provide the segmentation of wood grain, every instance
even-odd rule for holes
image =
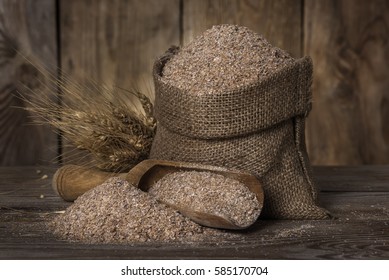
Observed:
[[[389,62],[389,49],[388,45],[389,31],[389,2],[384,0],[368,1],[359,1],[356,5],[355,1],[346,0],[320,1],[306,0],[305,4],[304,33],[304,52],[313,58],[314,66],[313,92],[314,96],[313,110],[307,123],[308,131],[308,149],[313,163],[325,165],[338,164],[389,164]]]
[[[363,167],[347,166],[314,166],[313,170],[317,187],[323,192],[347,192],[351,190],[359,192],[367,192],[371,191],[376,192],[389,192],[389,174],[386,165],[368,165]],[[363,172],[354,172],[357,170],[363,170]]]
[[[171,243],[146,243],[123,245],[96,245],[76,243],[70,243],[57,239],[45,230],[43,222],[53,217],[70,205],[59,198],[50,187],[50,181],[55,171],[53,167],[0,167],[0,259],[178,259],[291,259],[389,259],[389,190],[381,187],[388,183],[385,174],[389,174],[389,166],[361,166],[359,167],[315,167],[315,177],[324,188],[319,197],[321,202],[337,218],[332,220],[305,221],[279,220],[260,220],[250,229],[230,239],[211,242],[187,244]],[[328,184],[322,184],[323,178],[337,186],[349,185],[341,191],[336,191]],[[365,178],[365,184],[357,184],[359,176]],[[356,174],[356,179],[350,180],[352,174]]]
[[[130,1],[122,0],[107,1],[103,0],[97,1],[82,1],[72,0],[70,1],[61,1],[60,9],[61,25],[61,59],[63,71],[73,79],[81,82],[92,79],[100,83],[105,83],[109,85],[116,85],[129,89],[137,86],[144,91],[149,91],[151,86],[151,73],[154,60],[173,44],[177,44],[179,40],[179,0],[173,0],[153,1],[155,0],[138,1],[134,0]]]
[[[48,163],[56,158],[57,146],[56,134],[47,126],[30,125],[35,118],[21,108],[26,107],[26,102],[18,97],[17,91],[21,91],[28,101],[48,94],[45,84],[47,83],[34,65],[30,64],[23,56],[26,56],[45,66],[56,67],[56,50],[55,5],[54,1],[46,0],[35,1],[31,0],[15,1],[0,1],[0,165],[15,165]],[[31,88],[32,92],[25,91],[21,84],[22,83]]]
[[[253,1],[247,0],[243,1],[237,0],[183,0],[183,43],[184,45],[213,25],[225,23],[243,25],[263,35],[272,44],[290,52],[293,57],[301,57],[301,46],[302,0],[285,0],[277,1],[265,0]]]

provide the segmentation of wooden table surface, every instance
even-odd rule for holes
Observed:
[[[58,240],[47,232],[41,222],[55,215],[70,205],[59,198],[51,189],[51,178],[55,171],[55,167],[0,167],[0,259],[7,259],[343,259],[389,259],[389,166],[362,166],[358,167],[315,167],[314,172],[320,192],[320,203],[337,218],[323,221],[260,220],[248,231],[227,242],[216,243],[208,242],[194,244],[156,243],[121,245],[91,245]]]

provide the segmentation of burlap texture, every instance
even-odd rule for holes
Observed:
[[[161,77],[164,64],[174,55],[176,49],[171,49],[155,63],[153,71],[156,92],[155,115],[158,121],[157,132],[152,146],[150,158],[201,163],[233,168],[251,172],[260,178],[264,185],[265,199],[263,217],[283,219],[323,219],[329,217],[328,212],[316,205],[316,189],[313,182],[305,146],[305,118],[310,110],[312,69],[311,59],[307,57],[298,60],[291,65],[282,69],[270,77],[234,91],[199,95],[181,90],[165,82]]]

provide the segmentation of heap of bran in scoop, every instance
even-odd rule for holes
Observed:
[[[149,189],[149,193],[153,195],[162,201],[184,208],[188,208],[196,212],[211,214],[217,216],[222,217],[236,225],[242,227],[248,227],[256,221],[260,214],[261,210],[261,206],[255,194],[250,191],[248,187],[239,181],[213,172],[197,171],[182,171],[168,174],[158,181]]]

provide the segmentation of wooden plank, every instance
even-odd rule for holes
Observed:
[[[375,166],[366,165],[364,166],[314,166],[313,168],[315,180],[319,189],[324,192],[343,192],[347,191],[362,192],[372,191],[379,192],[389,192],[389,171],[388,166],[384,165],[379,166],[375,165]]]
[[[387,43],[389,32],[389,2],[385,0],[365,1],[340,0],[322,1],[306,0],[305,4],[304,21],[304,52],[312,57],[314,62],[313,98],[314,106],[308,122],[308,150],[313,163],[322,165],[384,164],[389,163],[389,63],[389,50]]]
[[[16,1],[6,0],[0,2],[0,166],[46,164],[55,159],[57,151],[57,136],[48,126],[34,126],[30,123],[36,118],[20,108],[26,107],[26,102],[16,97],[17,90],[23,92],[28,101],[48,94],[46,86],[49,81],[37,82],[44,78],[35,67],[25,60],[23,56],[33,58],[42,65],[56,68],[56,58],[57,54],[56,43],[56,30],[55,1],[47,0],[30,0]],[[20,83],[24,83],[32,89],[33,93],[24,90]]]
[[[76,81],[82,82],[92,79],[100,83],[104,83],[108,85],[116,85],[130,89],[137,86],[144,91],[150,90],[152,66],[156,58],[172,45],[179,43],[179,0],[165,0],[161,1],[149,0],[140,2],[135,0],[129,1],[123,0],[107,1],[103,0],[95,1],[82,1],[72,0],[70,1],[61,1],[60,9],[61,27],[61,59],[64,72]]]
[[[71,205],[70,203],[65,202],[61,199],[58,196],[51,187],[51,182],[53,175],[56,170],[55,166],[38,166],[34,167],[3,167],[0,172],[0,210],[13,211],[24,213],[31,211],[50,211],[62,210]],[[23,173],[23,177],[19,175]]]
[[[264,35],[267,40],[274,45],[290,52],[293,57],[301,57],[301,40],[302,0],[288,0],[275,1],[267,0],[251,1],[229,0],[183,0],[183,43],[184,45],[213,25],[226,23],[246,26],[254,31]]]

